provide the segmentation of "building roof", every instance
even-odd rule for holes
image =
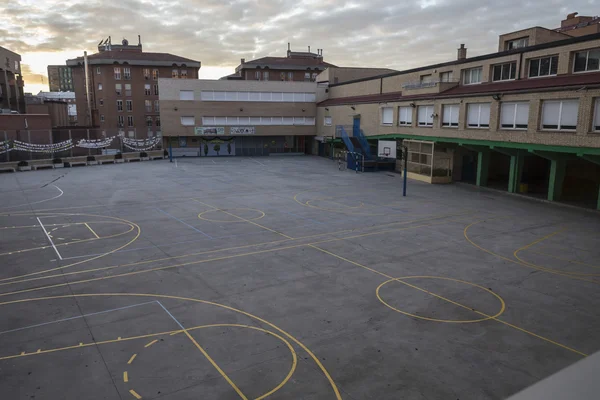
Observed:
[[[445,91],[438,93],[434,93],[414,95],[410,95],[410,91],[347,97],[328,99],[317,105],[323,107],[338,105],[349,104],[380,103],[425,99],[448,98],[470,96],[499,94],[516,92],[543,91],[554,90],[564,88],[600,86],[600,73],[586,73],[584,74],[564,75],[555,77],[528,79],[500,82],[485,83],[474,85],[469,85],[457,86]]]
[[[182,57],[168,53],[141,52],[125,51],[104,51],[87,56],[89,64],[95,64],[112,63],[118,61],[128,62],[132,64],[140,65],[140,62],[145,63],[184,63],[190,66],[195,66],[200,67],[200,61],[196,61],[191,59]],[[67,60],[67,65],[77,65],[84,62],[84,57],[78,57],[74,59]]]
[[[277,57],[263,57],[258,59],[244,62],[242,68],[249,66],[269,66],[278,67],[278,66],[290,69],[290,67],[299,67],[299,69],[310,67],[334,67],[336,66],[326,62],[324,62],[322,58],[299,58]]]

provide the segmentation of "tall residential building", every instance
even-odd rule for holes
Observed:
[[[292,52],[288,42],[288,49],[286,57],[265,57],[254,60],[248,61],[242,58],[240,64],[236,69],[234,74],[226,76],[220,79],[227,80],[247,80],[270,81],[304,81],[306,82],[315,81],[318,74],[327,68],[335,66],[324,61],[322,49],[318,49],[316,53],[312,53],[309,46],[307,52]]]
[[[201,62],[167,53],[143,52],[141,41],[138,35],[138,45],[131,45],[125,38],[120,45],[112,44],[110,37],[98,44],[98,52],[88,56],[89,108],[86,93],[85,61],[83,57],[67,60],[66,64],[71,68],[76,98],[78,125],[98,126],[108,137],[120,132],[131,138],[143,138],[155,136],[161,132],[158,78],[165,77],[183,79],[197,79]]]
[[[74,90],[71,68],[65,65],[49,65],[47,68],[49,83],[49,92],[73,92]]]
[[[21,73],[21,57],[20,55],[0,46],[0,110],[8,110],[15,111],[22,114],[26,113],[26,104],[23,91],[24,83]]]

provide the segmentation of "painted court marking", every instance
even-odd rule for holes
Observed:
[[[54,185],[51,186],[55,187],[60,193],[58,195],[51,198],[33,202],[29,203],[12,206],[3,208],[0,212],[2,212],[9,209],[33,205],[42,203],[56,199],[61,197],[64,193],[58,186]]]
[[[52,246],[60,260],[62,260],[63,259],[61,255],[55,245],[47,231],[40,219],[39,217],[36,217],[48,240]]]
[[[212,239],[212,236],[211,236],[200,230],[191,225],[172,215],[158,208],[155,208],[156,210],[181,223],[199,233],[200,233],[205,236]]]

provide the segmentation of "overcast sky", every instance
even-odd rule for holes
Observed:
[[[324,60],[340,66],[384,67],[402,69],[452,60],[460,43],[466,43],[469,57],[497,51],[498,35],[533,26],[556,28],[568,13],[577,11],[582,15],[597,15],[600,11],[600,0],[319,0],[0,0],[0,45],[21,54],[27,91],[47,90],[46,65],[63,64],[66,59],[82,55],[83,51],[96,52],[98,42],[111,35],[114,44],[126,38],[135,44],[140,33],[145,51],[167,52],[201,61],[200,78],[216,78],[231,73],[241,58],[251,59],[266,56],[284,56],[289,41],[293,50],[324,49]]]

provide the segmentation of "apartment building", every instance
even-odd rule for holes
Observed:
[[[247,81],[213,80],[192,80],[166,79],[160,78],[159,84],[163,141],[164,148],[171,147],[173,156],[236,155],[266,155],[285,152],[304,153],[309,151],[315,131],[316,101],[316,82]]]
[[[5,48],[0,47],[0,110],[5,110],[17,112],[22,114],[26,113],[26,105],[23,92],[24,82],[21,73],[21,56]]]
[[[97,53],[87,56],[87,78],[89,82],[89,100],[86,91],[85,56],[66,61],[67,66],[71,69],[76,100],[78,125],[99,127],[105,135],[110,136],[120,133],[131,138],[145,138],[160,135],[161,128],[158,78],[163,77],[185,80],[193,80],[198,78],[198,72],[201,66],[201,62],[167,53],[144,52],[140,37],[137,44],[132,45],[125,39],[119,44],[112,44],[110,37],[99,43]]]
[[[465,46],[461,45],[454,61],[335,84],[329,84],[327,98],[317,105],[317,132],[320,137],[336,137],[336,126],[358,125],[369,139],[396,139],[409,149],[409,171],[417,178],[432,182],[440,175],[447,174],[453,179],[556,200],[584,202],[600,209],[600,34],[566,36],[549,34],[540,41],[539,28],[503,35],[500,40],[502,51],[469,58]],[[507,45],[510,40],[524,39],[519,44]]]
[[[73,92],[74,90],[72,74],[71,68],[65,65],[49,65],[47,69],[49,84],[49,92]]]
[[[286,57],[264,57],[254,60],[247,61],[242,58],[234,74],[221,78],[224,80],[248,80],[271,81],[301,81],[308,82],[316,80],[317,75],[329,67],[334,67],[334,65],[325,62],[323,58],[323,50],[318,48],[317,53],[312,53],[309,45],[307,52],[299,52],[291,51],[290,43],[288,43],[288,49]]]

